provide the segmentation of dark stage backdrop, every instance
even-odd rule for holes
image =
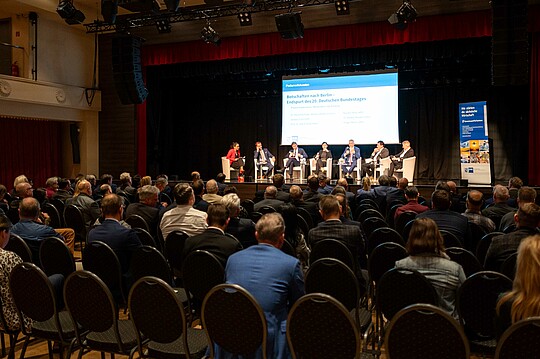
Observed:
[[[415,182],[429,182],[439,179],[456,179],[460,178],[459,153],[458,103],[463,102],[488,100],[489,130],[494,142],[493,154],[496,180],[506,180],[513,175],[527,178],[527,149],[528,103],[528,87],[491,87],[490,82],[490,38],[476,38],[326,52],[284,55],[261,58],[156,66],[147,67],[147,84],[150,94],[147,100],[147,168],[150,175],[161,173],[177,174],[182,178],[189,178],[190,171],[197,170],[207,179],[215,176],[221,169],[220,157],[225,155],[232,141],[240,142],[242,155],[246,155],[248,174],[253,166],[254,141],[261,140],[278,159],[280,168],[287,148],[279,147],[281,120],[281,75],[316,73],[320,69],[329,69],[334,72],[379,69],[391,65],[399,69],[400,138],[410,140],[417,155],[417,170]],[[341,154],[349,137],[345,132],[342,144],[334,144],[330,147],[335,157]],[[369,156],[373,146],[361,147],[363,156]],[[310,157],[319,149],[315,146],[305,146]],[[398,153],[400,145],[390,145],[390,153]]]

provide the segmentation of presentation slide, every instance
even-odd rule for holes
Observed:
[[[289,145],[294,141],[301,145],[317,145],[325,141],[331,144],[347,144],[349,139],[353,139],[356,144],[375,144],[379,139],[387,143],[399,143],[398,112],[398,72],[383,72],[385,73],[345,74],[340,75],[309,77],[284,77],[282,81],[282,132],[281,145]]]

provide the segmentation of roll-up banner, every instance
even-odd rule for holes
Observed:
[[[491,181],[490,152],[488,134],[487,109],[486,101],[463,103],[459,104],[460,140],[460,148],[461,180],[468,180],[469,184],[478,185],[490,185]]]

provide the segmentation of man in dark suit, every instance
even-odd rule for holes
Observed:
[[[291,203],[296,207],[305,209],[309,213],[313,220],[313,223],[316,224],[322,220],[322,219],[318,210],[318,203],[311,201],[307,202],[303,199],[304,194],[300,187],[296,185],[292,185],[289,191],[291,199]]]
[[[204,183],[201,179],[196,179],[198,180],[194,180],[191,186],[193,189],[194,194],[195,198],[195,202],[193,206],[194,208],[204,212],[208,212],[207,211],[209,204],[209,203],[204,200],[203,199],[204,192],[205,188]],[[170,206],[166,208],[168,209]]]
[[[256,245],[257,241],[255,237],[255,223],[249,218],[239,218],[240,208],[240,199],[236,193],[229,193],[224,196],[221,203],[226,206],[229,211],[229,217],[230,215],[229,223],[225,231],[238,239],[244,248],[248,248],[252,245]]]
[[[90,182],[86,180],[80,180],[76,186],[76,193],[73,198],[66,201],[66,205],[72,204],[77,206],[81,209],[87,229],[93,224],[100,215],[100,209],[98,204],[92,197],[92,190]]]
[[[318,191],[319,187],[319,183],[318,176],[314,175],[310,175],[307,180],[307,183],[308,187],[304,192],[304,196],[303,194],[304,201],[318,203],[320,199],[321,195]]]
[[[362,165],[362,177],[367,176],[373,176],[373,172],[376,164],[380,163],[380,159],[385,158],[389,156],[389,150],[384,147],[384,141],[378,141],[377,144],[369,158]]]
[[[391,176],[393,175],[395,169],[401,169],[403,166],[403,159],[414,157],[414,150],[410,147],[410,143],[407,139],[402,142],[402,150],[397,154],[391,157],[391,161],[389,170],[388,175]]]
[[[132,215],[139,215],[145,220],[148,225],[151,235],[155,237],[159,220],[159,214],[160,210],[156,207],[158,200],[159,190],[156,186],[146,185],[139,190],[139,203],[131,203],[126,209],[126,218]]]
[[[537,194],[535,189],[527,186],[522,186],[518,191],[518,195],[516,201],[518,207],[526,203],[535,203]],[[499,231],[504,231],[508,227],[514,223],[514,215],[518,212],[516,211],[509,212],[502,217],[499,226]]]
[[[285,179],[283,175],[278,173],[279,174],[276,174],[272,177],[272,181],[277,190],[276,199],[277,199],[284,202],[289,202],[290,198],[289,192],[288,191],[284,185],[285,183]]]
[[[373,200],[377,203],[380,212],[384,215],[386,212],[386,197],[388,193],[395,187],[392,187],[390,183],[390,178],[386,175],[381,175],[378,180],[379,185],[373,189]]]
[[[308,157],[307,153],[303,149],[298,146],[296,142],[292,142],[291,146],[292,148],[288,153],[288,159],[285,165],[290,180],[292,181],[293,175],[293,167],[300,166],[301,162],[306,160]]]
[[[267,174],[271,173],[274,167],[273,160],[274,162],[275,157],[271,154],[267,148],[263,148],[263,144],[259,141],[255,143],[256,147],[254,154],[254,158],[256,161],[256,166],[255,170],[258,175],[259,171],[259,167],[262,166],[269,168],[262,174],[264,179],[267,175]]]
[[[321,173],[317,175],[318,177],[319,185],[318,192],[324,195],[330,194],[332,193],[333,187],[329,185],[330,180],[325,174]]]
[[[507,202],[510,197],[508,188],[504,186],[500,185],[495,185],[493,189],[493,196],[494,204],[484,209],[482,212],[483,215],[491,219],[495,224],[498,229],[501,220],[504,215],[515,210],[515,209],[507,204]]]
[[[392,187],[386,194],[386,201],[387,205],[386,208],[390,210],[390,205],[395,202],[399,202],[406,203],[405,192],[405,190],[408,186],[408,179],[406,178],[400,178],[398,182],[398,186],[396,187]]]
[[[54,194],[52,198],[55,199],[59,199],[64,202],[69,198],[71,198],[73,194],[71,190],[71,184],[69,179],[65,178],[61,178],[58,183],[59,187],[58,191]]]
[[[192,252],[198,250],[205,250],[212,254],[225,266],[230,255],[242,249],[242,246],[239,241],[224,234],[229,222],[229,212],[224,204],[211,204],[208,209],[208,217],[207,218],[208,228],[203,232],[187,239],[184,247],[183,256],[184,258]]]
[[[354,140],[350,139],[347,146],[344,150],[339,160],[343,176],[350,177],[357,165],[357,160],[361,158],[361,153],[359,148],[355,146]]]
[[[277,210],[284,202],[277,199],[276,200],[277,193],[277,189],[275,186],[271,185],[266,188],[264,196],[265,199],[256,203],[254,206],[254,211],[258,212],[262,207],[268,206],[273,207],[277,212]]]
[[[226,176],[224,173],[218,173],[215,179],[218,187],[218,194],[222,196],[227,185],[225,184]],[[194,178],[193,182],[194,184],[196,180]]]

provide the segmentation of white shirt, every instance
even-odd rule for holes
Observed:
[[[180,205],[165,213],[160,223],[160,227],[164,240],[173,231],[178,230],[186,232],[190,237],[201,233],[207,228],[207,213],[196,209],[188,205]]]

